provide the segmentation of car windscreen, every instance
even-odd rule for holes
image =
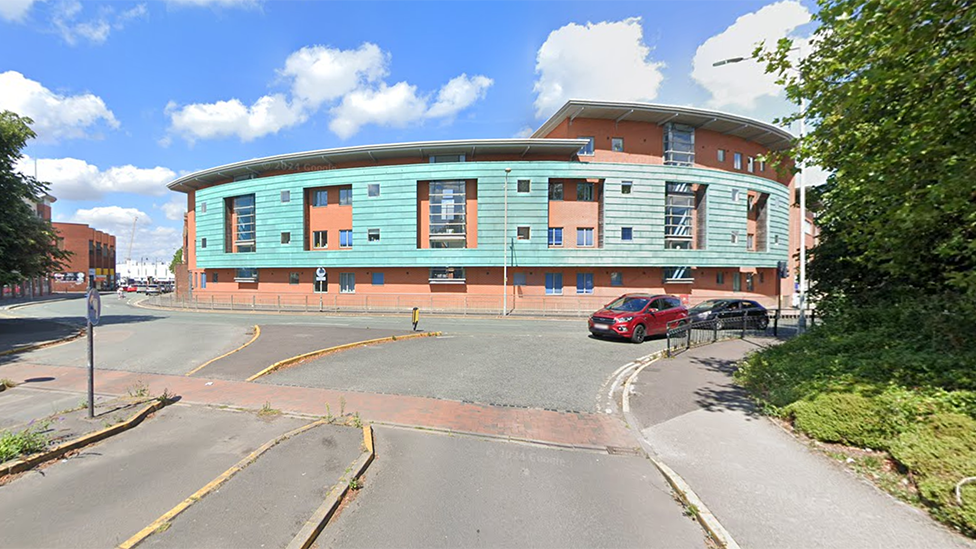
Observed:
[[[609,304],[606,308],[613,311],[634,312],[639,312],[648,304],[649,300],[646,298],[622,297]]]
[[[702,311],[711,310],[725,303],[724,301],[720,300],[709,300],[698,304],[691,308],[691,311]]]

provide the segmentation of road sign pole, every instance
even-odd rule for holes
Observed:
[[[90,311],[88,311],[87,318],[87,334],[88,376],[88,418],[93,420],[95,407],[94,398],[94,364],[93,325]],[[89,277],[89,293],[95,291],[93,277]],[[90,294],[87,302],[91,303]]]

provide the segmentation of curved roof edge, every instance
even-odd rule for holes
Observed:
[[[504,139],[481,139],[415,142],[333,148],[270,156],[242,161],[194,172],[183,176],[167,184],[170,190],[185,192],[196,190],[222,180],[232,179],[237,176],[259,173],[274,168],[285,168],[296,163],[313,161],[318,164],[329,165],[340,162],[367,161],[401,158],[413,155],[423,158],[435,154],[465,154],[475,158],[478,153],[501,154],[520,154],[537,153],[564,154],[571,158],[586,144],[586,140],[568,139],[508,138]]]
[[[758,143],[772,150],[782,150],[790,147],[795,138],[789,131],[780,127],[747,117],[699,108],[634,102],[593,101],[587,100],[569,100],[540,127],[531,137],[540,138],[550,133],[566,119],[572,120],[578,117],[613,120],[617,122],[624,121],[635,121],[662,124],[669,122],[684,124],[734,136]]]

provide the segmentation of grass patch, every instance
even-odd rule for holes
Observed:
[[[260,417],[273,417],[282,414],[281,410],[273,408],[268,400],[256,414]]]
[[[145,383],[140,381],[133,385],[126,388],[126,390],[129,396],[135,398],[145,398],[150,396],[150,392],[149,387]]]
[[[8,431],[4,431],[0,432],[0,463],[13,459],[23,455],[29,455],[42,451],[47,447],[49,440],[48,436],[42,432],[47,429],[47,423],[42,423],[35,426],[32,425],[18,432]]]

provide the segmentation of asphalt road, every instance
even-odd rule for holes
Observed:
[[[318,547],[600,547],[691,548],[704,546],[704,536],[697,523],[682,515],[681,508],[673,501],[665,481],[647,459],[562,450],[380,427],[377,431],[377,457],[365,475],[364,488],[318,538]]]
[[[270,421],[259,418],[254,414],[175,404],[164,409],[138,427],[83,450],[73,457],[30,472],[0,488],[0,529],[5,547],[42,548],[114,547],[136,533],[270,439],[308,422],[302,419],[279,417]]]

